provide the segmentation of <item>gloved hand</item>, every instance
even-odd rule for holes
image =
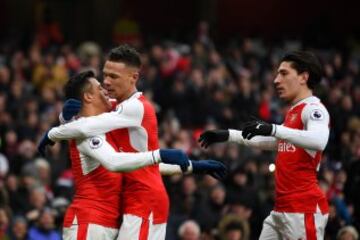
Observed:
[[[193,173],[208,174],[217,179],[221,181],[223,181],[226,177],[228,172],[226,166],[221,162],[214,160],[197,160],[199,161],[190,160],[192,164],[193,172]]]
[[[182,171],[185,172],[187,171],[188,167],[190,164],[188,157],[182,150],[174,149],[160,149],[160,153],[161,161],[164,163],[176,165],[179,165]]]
[[[242,135],[244,139],[248,139],[249,140],[255,136],[259,135],[264,136],[271,136],[273,128],[273,124],[270,124],[258,119],[256,120],[250,121],[244,124],[243,130],[242,131]]]
[[[38,152],[39,152],[41,156],[45,157],[46,156],[45,151],[46,153],[46,146],[49,145],[53,146],[56,143],[54,142],[48,137],[48,132],[50,131],[47,131],[42,137],[39,143],[38,148]]]
[[[201,147],[207,148],[210,145],[214,143],[220,142],[224,142],[228,140],[229,136],[229,131],[227,130],[210,130],[203,132],[200,136],[200,137],[198,141],[200,143]]]
[[[71,120],[72,118],[80,112],[81,106],[82,105],[80,100],[74,99],[75,98],[71,98],[67,100],[66,100],[63,106],[62,115],[64,120],[67,121]]]

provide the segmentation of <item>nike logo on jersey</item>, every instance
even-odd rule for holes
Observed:
[[[264,125],[260,123],[256,126],[256,129],[260,129],[261,125]]]

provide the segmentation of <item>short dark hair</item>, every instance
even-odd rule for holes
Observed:
[[[75,75],[71,77],[65,85],[64,88],[65,98],[67,99],[72,98],[80,100],[82,100],[82,96],[85,90],[89,83],[89,78],[91,78],[95,77],[95,73],[93,71],[89,70],[88,70]]]
[[[292,67],[299,73],[308,72],[309,74],[309,78],[307,84],[310,89],[312,89],[318,84],[319,84],[323,75],[323,69],[321,64],[319,60],[312,52],[304,51],[293,51],[285,54],[282,58],[280,62],[290,62]]]
[[[133,48],[126,44],[124,44],[110,50],[109,54],[107,59],[110,61],[117,62],[122,62],[130,66],[141,68],[141,61],[139,52],[138,52]]]
[[[244,229],[243,224],[239,221],[233,221],[229,223],[228,223],[225,228],[225,232],[228,232],[234,230],[239,230],[243,233],[244,233]]]

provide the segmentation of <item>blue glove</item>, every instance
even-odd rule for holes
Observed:
[[[47,131],[42,137],[38,146],[38,152],[39,152],[41,156],[45,157],[46,156],[45,151],[46,151],[46,147],[47,145],[51,145],[51,146],[55,144],[55,142],[53,142],[53,141],[49,139],[48,134],[49,131]]]
[[[62,114],[64,120],[67,121],[71,120],[72,118],[80,112],[81,106],[82,105],[80,100],[74,99],[75,98],[71,98],[67,100],[66,100],[63,107]]]
[[[185,172],[187,171],[188,167],[190,164],[188,157],[182,150],[174,149],[160,149],[160,153],[161,161],[164,163],[176,165],[179,165],[182,171]]]
[[[217,179],[221,181],[223,181],[226,177],[228,172],[226,166],[221,162],[213,160],[197,160],[199,161],[190,160],[192,164],[193,169],[193,173],[208,174]]]

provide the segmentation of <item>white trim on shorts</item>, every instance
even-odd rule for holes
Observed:
[[[291,213],[271,211],[270,215],[264,220],[263,227],[259,238],[260,240],[289,239],[307,239],[307,235],[306,231],[305,220],[305,213]],[[327,222],[328,218],[328,214],[315,213],[311,215],[313,215],[312,226],[310,226],[316,235],[316,239],[320,240],[324,238],[325,229]]]
[[[134,215],[128,214],[123,214],[123,221],[119,231],[119,234],[117,240],[165,240],[166,230],[166,223],[158,224],[153,224],[153,216],[151,212],[149,219],[144,219],[140,217]]]
[[[62,233],[63,240],[100,240],[98,239],[105,240],[114,240],[117,238],[119,230],[115,228],[111,228],[92,223],[88,223],[90,224],[74,224],[69,227],[65,228],[63,228],[63,235]],[[87,232],[82,233],[81,232],[79,236],[79,231],[83,231],[82,230]],[[86,229],[81,229],[83,228],[88,228]]]

